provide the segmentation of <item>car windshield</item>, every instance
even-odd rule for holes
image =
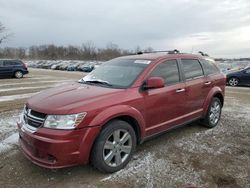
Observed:
[[[130,86],[140,74],[148,65],[151,61],[147,60],[125,59],[114,59],[104,63],[96,69],[82,79],[81,78],[80,82],[92,84],[98,84],[109,87],[120,88],[126,88]]]

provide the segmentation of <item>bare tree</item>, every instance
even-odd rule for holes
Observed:
[[[4,42],[10,35],[11,34],[6,34],[5,31],[6,33],[6,29],[2,23],[0,21],[0,44]]]

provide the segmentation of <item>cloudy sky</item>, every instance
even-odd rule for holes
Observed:
[[[40,1],[30,0],[0,0],[0,20],[14,36],[3,46],[18,46],[27,47],[31,45],[49,44],[64,45],[80,45],[85,41],[93,41],[96,46],[101,47],[105,47],[107,43],[111,42],[117,44],[120,48],[129,49],[134,49],[138,45],[144,48],[151,46],[156,50],[171,49],[177,48],[185,52],[196,52],[200,50],[204,51],[215,57],[250,57],[250,0],[87,0],[44,0]]]

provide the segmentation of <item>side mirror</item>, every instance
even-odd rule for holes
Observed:
[[[165,82],[163,78],[159,77],[149,77],[144,86],[145,89],[148,89],[161,88],[165,86]]]

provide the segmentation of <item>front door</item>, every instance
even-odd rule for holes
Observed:
[[[165,81],[165,87],[161,88],[153,89],[148,90],[143,93],[145,100],[146,127],[146,135],[148,136],[165,130],[171,127],[177,123],[180,118],[185,112],[185,84],[181,82],[179,69],[178,64],[176,60],[168,60],[158,64],[155,68],[150,74],[149,77],[162,77]]]

